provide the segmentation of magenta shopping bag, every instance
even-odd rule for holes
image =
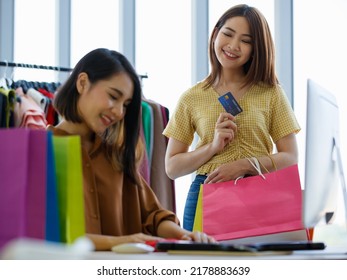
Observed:
[[[10,240],[21,237],[26,237],[44,239],[45,235],[46,201],[46,169],[47,131],[33,130],[21,128],[14,128],[12,129],[0,129],[0,212],[0,248]]]
[[[261,176],[253,176],[240,179],[236,181],[232,181],[203,185],[202,206],[202,220],[203,230],[207,233],[213,236],[218,240],[225,240],[270,234],[294,231],[304,229],[302,222],[302,192],[297,164],[271,173],[263,174],[264,178]]]

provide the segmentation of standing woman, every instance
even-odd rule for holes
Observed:
[[[264,16],[256,8],[245,5],[237,5],[227,10],[217,22],[210,37],[209,46],[209,56],[211,68],[211,72],[203,81],[199,82],[182,94],[175,110],[163,134],[169,138],[165,164],[168,176],[172,179],[195,172],[196,176],[189,189],[184,212],[183,227],[188,230],[192,230],[200,184],[212,183],[233,180],[239,177],[258,174],[252,164],[259,163],[263,172],[269,172],[296,164],[298,160],[298,154],[296,138],[295,134],[301,130],[286,96],[278,81],[275,72],[275,66],[274,45],[268,24]],[[217,98],[227,92],[231,92],[243,110],[239,115],[235,116],[225,112]],[[199,139],[195,149],[189,150],[196,133]]]
[[[109,250],[113,246],[121,243],[134,242],[143,242],[157,240],[161,237],[207,242],[214,242],[213,238],[199,232],[193,233],[181,228],[175,214],[163,208],[151,189],[140,175],[138,169],[142,152],[139,134],[141,99],[141,85],[137,74],[125,56],[115,51],[102,48],[94,50],[87,54],[79,61],[66,82],[58,91],[54,100],[54,105],[62,120],[56,127],[50,126],[46,129],[52,130],[55,135],[79,135],[81,139],[83,166],[85,217],[86,231],[87,235],[94,243],[96,250]]]

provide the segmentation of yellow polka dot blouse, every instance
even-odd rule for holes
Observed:
[[[271,154],[274,148],[273,143],[285,136],[292,133],[298,133],[300,128],[291,106],[283,90],[280,86],[276,87],[270,87],[259,84],[250,88],[238,102],[243,110],[240,114],[236,116],[237,131],[235,139],[230,143],[219,153],[214,156],[197,170],[197,174],[204,174],[209,173],[222,164],[239,159],[247,157],[267,155]],[[163,132],[165,136],[173,138],[190,146],[193,141],[196,132],[198,139],[197,148],[213,141],[215,125],[220,113],[224,111],[224,109],[218,100],[219,95],[213,88],[203,89],[203,83],[200,82],[182,94],[175,110]]]

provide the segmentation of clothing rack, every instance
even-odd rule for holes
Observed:
[[[17,63],[14,62],[0,61],[0,66],[9,67],[15,67],[30,68],[37,69],[50,70],[64,72],[70,72],[74,69],[70,68],[57,66],[50,66],[33,64]],[[141,75],[138,76],[142,79],[144,78],[148,78],[147,74]]]
[[[49,70],[65,72],[71,72],[73,69],[65,67],[55,66],[49,66],[33,64],[17,63],[14,62],[0,61],[0,66],[11,67],[16,67],[29,68],[38,69]]]

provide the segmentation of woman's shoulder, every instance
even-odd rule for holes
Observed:
[[[186,99],[190,99],[194,100],[204,98],[207,93],[207,97],[212,89],[210,88],[205,88],[205,82],[203,81],[199,81],[194,85],[186,90],[181,96],[181,98]]]
[[[274,85],[268,85],[264,83],[260,82],[251,87],[251,90],[252,92],[264,95],[281,95],[285,94],[285,93],[281,85],[280,84]]]
[[[200,81],[199,81],[189,89],[190,91],[197,92],[209,92],[212,88],[206,84],[206,80],[202,80]]]

